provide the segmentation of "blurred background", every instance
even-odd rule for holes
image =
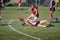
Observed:
[[[51,0],[22,0],[22,5],[20,6],[29,6],[33,3],[39,6],[48,6],[48,5],[50,1]],[[5,6],[17,6],[17,1],[19,0],[1,0]],[[60,5],[60,0],[59,1],[59,7]]]

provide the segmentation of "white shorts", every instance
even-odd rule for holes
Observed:
[[[31,17],[32,15],[34,22],[35,20],[36,22],[37,18],[35,15],[31,14]]]
[[[18,5],[20,6],[22,4],[19,3]]]

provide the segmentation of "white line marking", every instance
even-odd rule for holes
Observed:
[[[18,21],[20,20],[15,19],[13,20],[12,18],[12,21]],[[11,20],[0,20],[3,21],[11,21]]]
[[[15,29],[12,25],[9,24],[11,24],[15,21],[14,20],[10,20],[10,22],[8,24],[9,28],[18,33],[26,36],[37,40],[41,40],[42,39],[32,36],[27,34],[19,31]]]

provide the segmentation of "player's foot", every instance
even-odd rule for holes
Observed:
[[[55,26],[52,24],[50,24],[45,27],[49,28],[51,26]]]
[[[54,25],[51,21],[46,27],[54,26]]]
[[[51,26],[48,26],[50,25],[46,26],[48,28]]]
[[[50,23],[49,26],[54,26],[54,24],[52,23]]]

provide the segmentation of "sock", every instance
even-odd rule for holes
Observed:
[[[56,22],[58,22],[58,18],[55,18]]]

